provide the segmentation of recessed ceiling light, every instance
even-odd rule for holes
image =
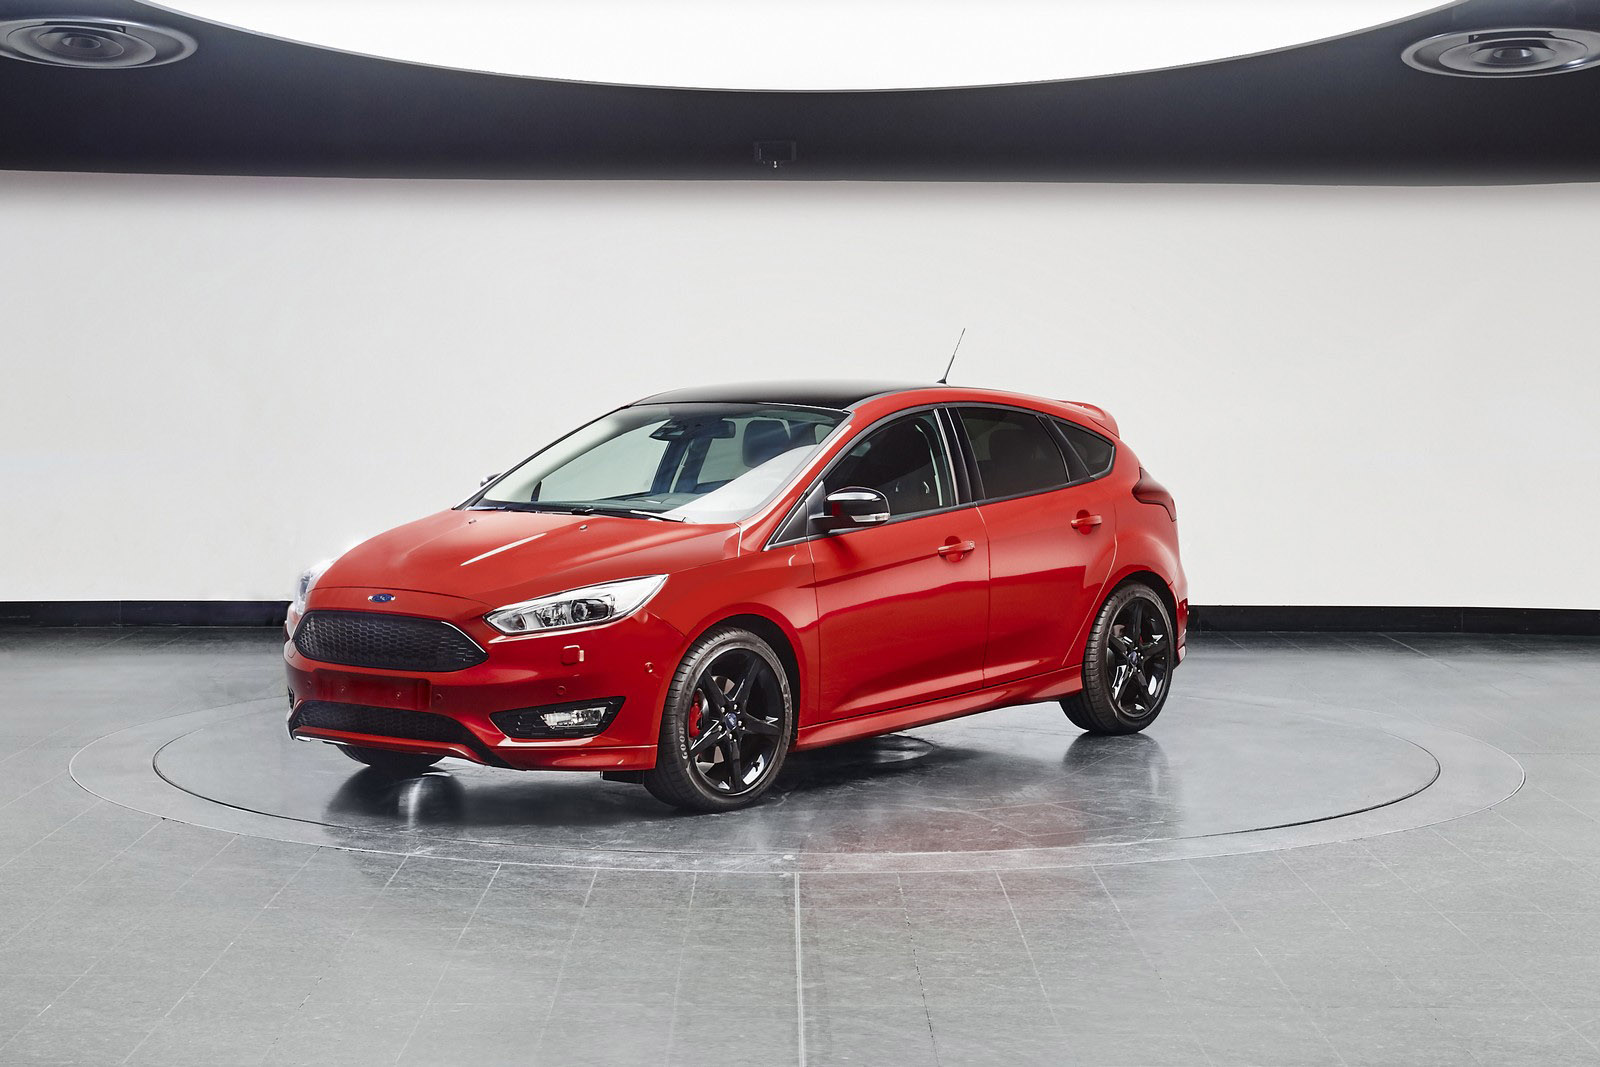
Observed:
[[[0,55],[33,63],[84,68],[119,69],[162,65],[190,56],[196,49],[196,40],[182,32],[141,22],[96,17],[90,18],[14,19],[0,22]]]
[[[1523,77],[1571,72],[1600,63],[1600,32],[1572,29],[1499,28],[1486,30],[1458,32],[1431,37],[1413,44],[1401,54],[1405,62],[1415,68],[1430,73],[1466,77]]]
[[[166,6],[202,19],[299,42],[389,59],[513,75],[639,85],[764,90],[910,89],[1082,78],[1206,62],[1289,47],[1359,31],[1438,7],[1438,0],[917,0],[456,0],[446,5],[434,0],[167,0]]]

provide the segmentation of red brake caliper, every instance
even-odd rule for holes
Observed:
[[[687,733],[689,738],[695,738],[701,733],[700,722],[703,715],[703,695],[696,692],[691,709],[691,714],[687,726]]]

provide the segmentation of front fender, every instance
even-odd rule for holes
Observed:
[[[737,616],[760,617],[781,632],[795,658],[800,685],[796,703],[796,719],[802,726],[815,720],[815,700],[820,676],[816,597],[809,544],[801,543],[752,553],[676,575],[669,580],[670,597],[662,597],[652,606],[688,638],[678,656],[679,660],[701,635],[720,623]]]

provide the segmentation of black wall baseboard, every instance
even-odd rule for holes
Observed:
[[[288,601],[72,601],[0,602],[0,626],[85,627],[142,626],[282,626],[286,615]]]
[[[1191,627],[1198,632],[1410,632],[1600,636],[1600,610],[1459,607],[1198,605],[1191,608]],[[44,601],[36,602],[0,602],[0,626],[60,627],[155,626],[279,626],[284,622],[287,601]]]
[[[1201,632],[1277,631],[1282,632],[1386,632],[1565,635],[1600,636],[1600,610],[1468,607],[1208,605],[1191,607],[1191,628]]]

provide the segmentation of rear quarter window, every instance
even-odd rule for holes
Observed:
[[[1072,472],[1074,481],[1087,480],[1103,476],[1110,471],[1115,456],[1115,446],[1109,440],[1070,421],[1054,418],[1052,422],[1064,440],[1069,464],[1077,468]]]

